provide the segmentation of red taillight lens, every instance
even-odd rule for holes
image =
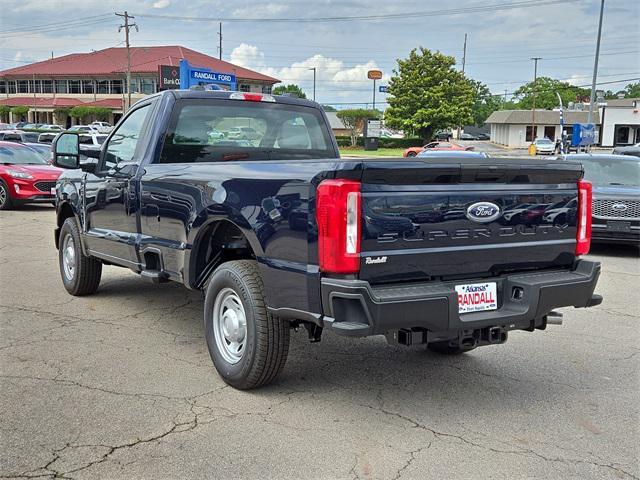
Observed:
[[[361,206],[360,183],[356,181],[335,179],[322,181],[316,191],[316,218],[318,226],[318,249],[320,270],[324,272],[346,274],[359,272],[360,267],[361,215]]]
[[[578,180],[578,208],[577,229],[576,240],[577,240],[575,252],[576,256],[585,255],[589,252],[590,248],[591,238],[592,212],[592,186],[590,182],[582,180]]]

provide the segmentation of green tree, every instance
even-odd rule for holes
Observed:
[[[69,115],[75,118],[82,119],[89,117],[93,117],[97,120],[104,121],[108,119],[112,111],[109,108],[92,106],[85,106],[79,105],[74,107],[69,111]]]
[[[30,108],[29,106],[21,105],[23,106],[18,106],[12,107],[10,111],[14,116],[14,118],[17,117],[20,119],[22,119],[27,115]]]
[[[385,112],[385,124],[390,127],[416,133],[425,140],[429,140],[436,130],[467,124],[473,120],[474,88],[461,72],[455,69],[455,58],[420,47],[419,50],[413,49],[407,59],[398,59],[398,66],[388,84],[388,98],[389,106]]]
[[[637,83],[632,83],[627,85],[624,90],[625,96],[628,98],[636,98],[640,97],[640,82],[635,82]]]
[[[306,99],[306,95],[303,91],[298,85],[292,84],[285,85],[281,85],[276,87],[271,91],[275,95],[290,94],[299,98]]]
[[[380,118],[380,113],[378,110],[356,109],[345,109],[337,112],[338,117],[349,131],[351,140],[351,146],[356,146],[359,133],[361,134],[365,119],[375,119]]]
[[[336,108],[330,105],[322,105],[323,110],[326,112],[336,112],[337,110]]]
[[[590,90],[571,85],[569,83],[547,77],[539,77],[536,82],[535,88],[536,96],[536,100],[535,104],[537,109],[552,109],[559,106],[556,91],[561,97],[565,107],[569,102],[584,101],[588,101],[590,96]],[[514,99],[517,103],[517,107],[521,109],[530,109],[533,107],[534,87],[534,82],[530,82],[517,89],[514,93]]]
[[[8,115],[11,109],[9,106],[4,105],[0,105],[0,121],[5,121],[7,118],[8,120]]]
[[[501,109],[503,101],[501,96],[497,95],[492,95],[488,87],[481,82],[473,80],[469,80],[474,88],[474,103],[472,108],[473,124],[480,126],[484,125],[487,118],[495,111]]]

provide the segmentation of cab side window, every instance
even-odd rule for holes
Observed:
[[[121,162],[128,162],[133,160],[139,138],[141,134],[144,123],[150,111],[150,105],[146,105],[137,109],[129,115],[113,134],[106,146],[104,168],[109,169],[114,167]]]

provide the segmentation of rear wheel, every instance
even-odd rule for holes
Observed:
[[[89,295],[95,293],[98,288],[101,279],[102,263],[95,259],[84,255],[82,251],[80,240],[80,233],[78,227],[74,218],[67,218],[64,223],[61,229],[59,243],[59,264],[61,276],[65,289],[71,294],[75,296]]]
[[[444,342],[436,342],[428,344],[427,347],[430,350],[440,354],[449,355],[459,355],[464,353],[475,349],[475,346],[463,346],[456,342],[442,341]]]
[[[407,157],[414,157],[418,154],[415,152],[411,151],[407,153]]]
[[[283,368],[288,354],[290,334],[289,322],[270,315],[265,306],[262,279],[255,261],[239,260],[224,263],[214,272],[206,289],[204,318],[206,339],[211,358],[219,374],[227,384],[239,389],[250,389],[265,385],[274,380]]]
[[[0,181],[0,210],[10,210],[13,206],[7,185],[4,182]]]

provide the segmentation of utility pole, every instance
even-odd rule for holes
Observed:
[[[535,109],[536,104],[537,86],[537,67],[538,61],[542,59],[542,57],[531,57],[531,60],[534,60],[534,69],[533,92],[533,97],[532,120],[532,141],[534,141],[536,137]]]
[[[316,72],[317,68],[315,67],[313,67],[308,69],[313,71],[313,101],[316,101]]]
[[[464,40],[463,54],[462,65],[462,72],[464,75],[465,71],[466,59],[467,39],[467,33],[465,33]]]
[[[598,64],[601,39],[601,35],[603,19],[604,5],[604,0],[601,0],[600,12],[597,39],[595,56],[593,73],[591,89],[590,98],[590,102],[587,123],[592,123],[593,109],[595,101],[596,87]]]
[[[222,57],[222,22],[219,22],[219,29],[218,33],[219,39],[219,47],[218,45],[219,58],[221,61]]]
[[[130,19],[134,19],[136,17],[130,16],[126,10],[123,14],[115,13],[115,15],[124,18],[124,25],[121,25],[118,29],[119,33],[124,27],[125,33],[125,41],[127,53],[127,62],[126,83],[126,87],[128,102],[125,111],[131,107],[131,57],[129,36],[130,28],[135,27],[136,31],[139,31],[138,27],[135,23],[131,24],[129,22]]]

